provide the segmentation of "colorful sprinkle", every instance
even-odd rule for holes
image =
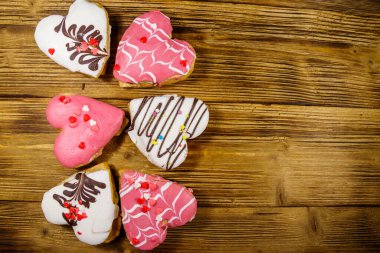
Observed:
[[[181,127],[182,132],[185,128],[185,126],[183,124]]]
[[[187,135],[183,135],[183,140],[186,140],[187,139]]]
[[[92,118],[87,114],[84,114],[83,119],[85,122],[86,122]]]
[[[64,207],[67,208],[68,208],[70,204],[68,202],[64,202]]]
[[[73,111],[73,115],[74,114],[78,116],[81,114],[81,110],[79,108],[75,108]]]
[[[161,140],[163,140],[163,136],[161,135],[159,135],[158,139]]]
[[[89,124],[90,122],[90,126],[94,126],[97,125],[97,122],[95,121],[96,120],[90,119]]]
[[[140,42],[145,43],[147,42],[147,37],[143,36],[145,37],[141,37],[140,40]]]
[[[93,46],[94,47],[98,46],[99,43],[97,39],[91,37],[89,41],[89,45]]]
[[[89,105],[85,105],[82,107],[82,111],[87,112],[91,111],[90,110],[88,106]]]
[[[189,114],[185,114],[186,118],[190,117],[189,116]]]
[[[84,41],[82,41],[81,44],[81,48],[84,52],[85,51],[88,49],[88,44]]]
[[[159,114],[157,112],[153,112],[152,114],[153,116],[157,116]]]
[[[77,118],[73,116],[70,116],[69,119],[70,124],[75,124],[77,122]]]
[[[66,98],[65,96],[60,96],[59,100],[60,100],[62,103],[67,104],[71,102],[70,98]]]
[[[135,182],[134,185],[135,190],[136,189],[141,187],[141,184],[139,182]]]
[[[156,205],[156,200],[151,198],[151,199],[148,200],[148,202],[151,207]]]
[[[83,204],[82,200],[80,200],[78,201],[79,205],[82,205]]]
[[[66,213],[64,214],[66,218],[66,219],[70,219],[71,215],[70,213]]]
[[[53,48],[49,48],[48,51],[50,55],[53,55],[55,53],[55,49]]]
[[[178,115],[182,115],[182,111],[180,109],[178,112]]]
[[[181,60],[180,63],[183,67],[186,67],[187,65],[187,60]]]
[[[115,71],[119,71],[120,69],[120,65],[119,64],[115,64],[113,70]]]
[[[84,142],[80,142],[78,146],[78,148],[82,149],[83,151],[86,147],[86,146]]]
[[[157,189],[157,184],[152,183],[150,185],[149,183],[149,188],[152,192],[153,191]]]
[[[137,198],[136,200],[138,204],[144,204],[145,203],[145,199],[143,198]]]
[[[149,211],[151,209],[147,206],[145,205],[141,208],[142,212],[144,212],[145,213]]]
[[[149,183],[147,182],[142,182],[141,184],[141,188],[146,189],[150,188],[149,187]]]
[[[96,123],[96,125],[90,126],[90,129],[95,132],[99,131],[99,127]]]
[[[134,245],[138,244],[140,241],[136,238],[132,238],[131,244],[132,243]]]
[[[83,234],[79,231],[77,231],[78,236],[79,235],[81,235]]]
[[[97,55],[98,53],[98,49],[97,48],[93,48],[91,51],[91,52],[93,55]]]
[[[152,142],[153,145],[156,145],[157,143],[158,142],[154,139]]]

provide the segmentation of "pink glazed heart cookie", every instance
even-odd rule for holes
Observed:
[[[122,221],[128,238],[132,245],[142,250],[151,250],[164,242],[167,234],[167,227],[172,228],[184,225],[195,217],[197,209],[197,203],[192,191],[176,183],[155,175],[150,175],[128,170],[122,173],[120,180],[120,192],[122,215]]]
[[[164,84],[174,83],[187,78],[191,73],[193,69],[196,57],[195,51],[189,43],[175,39],[171,39],[172,28],[171,23],[169,18],[159,11],[151,11],[136,18],[123,35],[118,47],[114,69],[114,77],[119,80],[120,87],[132,87],[151,86],[156,85],[160,86]]]
[[[113,136],[118,135],[126,125],[125,112],[122,110],[103,102],[98,101],[94,99],[78,95],[59,95],[51,99],[47,108],[46,113],[48,122],[55,128],[62,129],[55,142],[54,151],[59,162],[66,167],[75,168],[89,163],[101,154],[103,148],[111,140]]]

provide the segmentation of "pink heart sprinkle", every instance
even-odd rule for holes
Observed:
[[[135,181],[133,180],[135,179],[129,178],[128,177],[127,182],[129,185],[134,184]]]
[[[182,115],[182,111],[180,111],[182,110],[178,111],[178,115]]]
[[[157,189],[157,184],[152,183],[148,185],[150,186],[149,187],[151,191],[153,191]]]
[[[96,132],[100,129],[99,128],[97,124],[96,125],[90,126],[90,127],[92,131]]]
[[[154,206],[156,204],[156,200],[151,198],[148,200],[148,202],[150,206]]]
[[[81,110],[79,108],[75,108],[77,109],[74,109],[73,113],[78,116],[81,114]]]
[[[98,53],[98,49],[97,48],[93,48],[91,51],[93,55],[97,55]]]
[[[156,213],[160,214],[161,213],[163,212],[163,209],[158,207],[156,209]]]

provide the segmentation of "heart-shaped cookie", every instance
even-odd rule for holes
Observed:
[[[58,95],[51,99],[47,108],[46,113],[48,122],[54,127],[62,130],[56,140],[54,150],[56,156],[60,163],[69,168],[75,168],[89,163],[101,154],[103,148],[114,136],[119,134],[126,124],[125,113],[124,111],[108,104],[87,97],[76,95]]]
[[[120,181],[120,192],[122,215],[122,221],[128,238],[132,245],[142,250],[150,250],[156,247],[164,241],[166,237],[168,227],[172,228],[184,225],[195,217],[197,208],[197,202],[190,189],[185,188],[177,183],[170,181],[158,176],[144,174],[134,171],[124,171],[121,176]]]
[[[52,15],[41,20],[37,26],[35,32],[35,39],[40,49],[50,58],[62,66],[74,72],[80,72],[94,77],[98,77],[105,71],[106,63],[109,57],[110,47],[110,32],[111,28],[108,22],[108,15],[106,10],[100,5],[96,3],[92,3],[86,0],[76,0],[71,6],[67,16]]]
[[[136,144],[138,148],[151,162],[157,166],[168,170],[179,166],[186,158],[188,151],[186,140],[196,138],[206,129],[209,119],[209,112],[207,107],[204,102],[196,98],[186,98],[182,96],[172,95],[164,95],[166,96],[148,97],[135,99],[130,102],[129,107],[131,118],[131,124],[128,133],[132,141]]]
[[[123,36],[119,44],[115,61],[114,72],[115,78],[119,80],[120,87],[132,87],[160,85],[176,82],[187,78],[191,73],[193,69],[196,57],[195,52],[191,45],[187,42],[175,39],[171,39],[172,27],[169,18],[159,11],[151,11],[136,18],[126,31]]]
[[[118,196],[114,184],[110,169],[106,163],[102,163],[90,169],[74,174],[59,185],[53,188],[44,194],[41,206],[46,219],[51,223],[61,225],[71,225],[76,236],[79,240],[88,244],[95,245],[112,241],[120,233],[121,221],[119,217]]]

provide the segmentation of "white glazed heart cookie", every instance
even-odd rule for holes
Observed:
[[[110,32],[111,28],[108,22],[108,15],[105,9],[100,5],[96,3],[92,3],[86,0],[76,0],[71,6],[67,16],[52,15],[41,20],[37,26],[35,32],[35,39],[40,49],[50,58],[62,66],[74,72],[80,72],[97,78],[105,71],[106,63],[109,57],[110,47]]]
[[[148,97],[132,100],[129,105],[129,109],[131,118],[131,126],[127,131],[132,141],[136,144],[138,148],[148,159],[152,163],[167,170],[178,167],[186,158],[188,151],[186,140],[198,137],[206,129],[209,119],[209,112],[207,107],[204,102],[196,98],[190,98],[174,95],[164,95],[166,96]]]
[[[59,185],[53,188],[44,194],[41,206],[46,219],[51,223],[61,225],[71,225],[75,234],[80,241],[91,245],[95,245],[112,241],[119,234],[121,225],[121,219],[119,216],[118,197],[109,166],[105,162],[90,169],[74,174]]]

